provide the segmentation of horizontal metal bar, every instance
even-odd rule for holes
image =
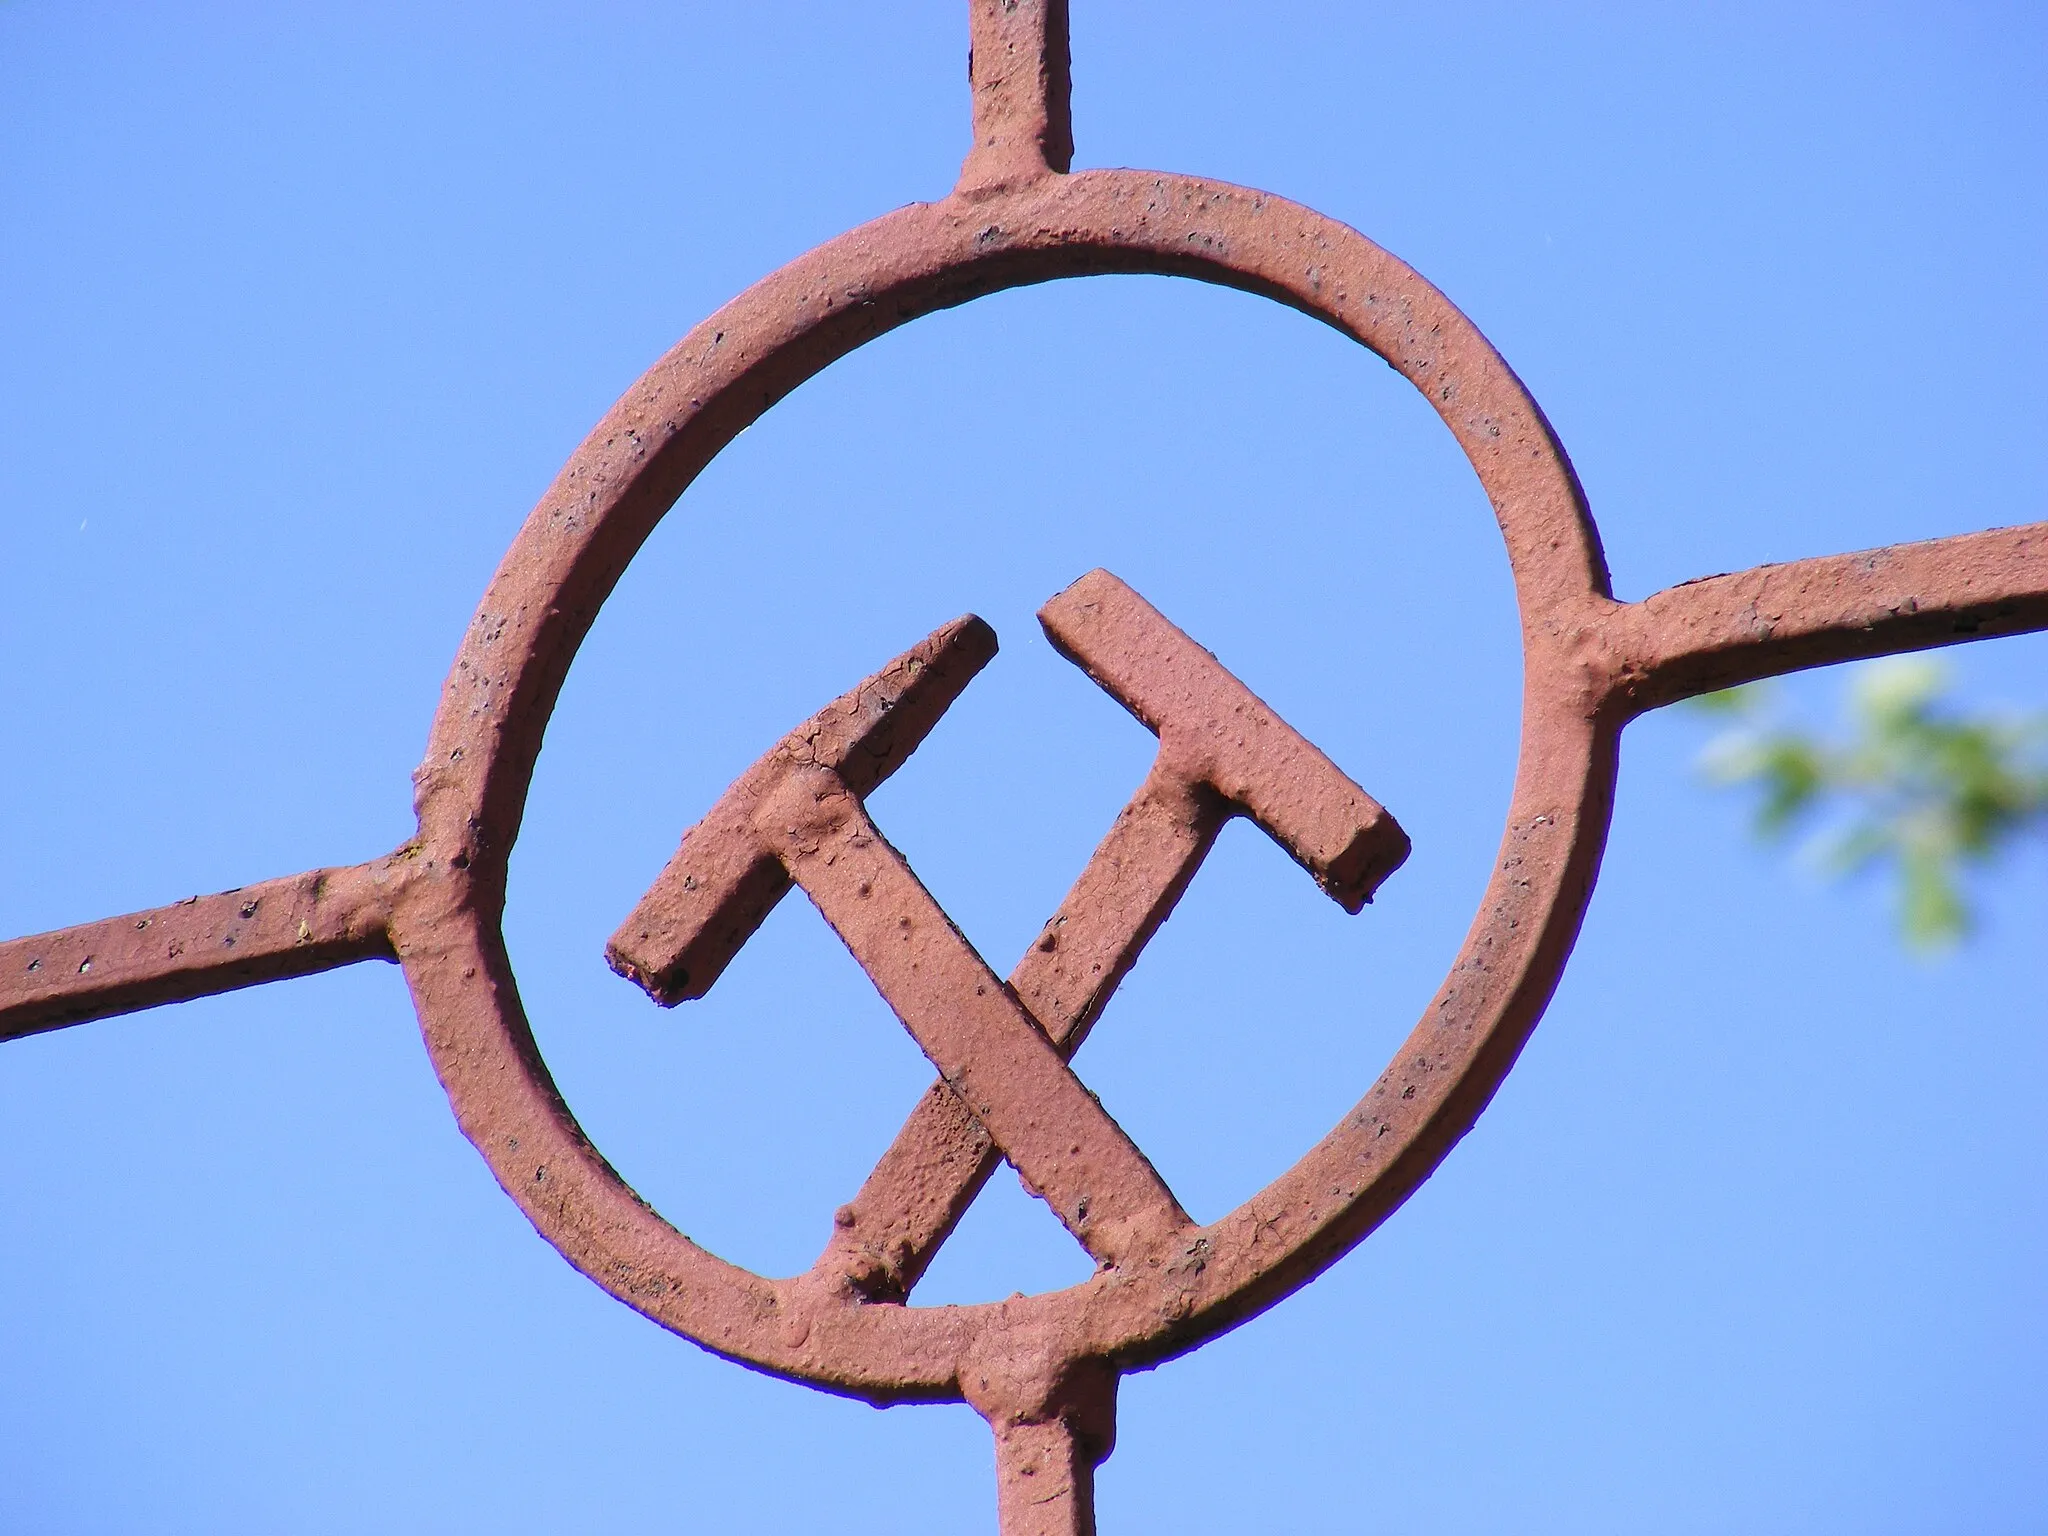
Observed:
[[[1631,716],[1682,699],[1806,668],[2048,628],[2048,522],[1757,568],[1671,587],[1638,603],[1615,605],[1598,624],[1609,649],[1612,693]]]
[[[355,866],[319,870],[0,944],[0,1041],[371,959],[396,959],[388,934],[389,899],[403,855]]]

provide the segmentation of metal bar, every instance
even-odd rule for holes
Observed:
[[[1010,1422],[994,1427],[999,1536],[1096,1536],[1094,1487],[1096,1462],[1071,1424],[1063,1418],[1042,1422]]]
[[[963,1373],[963,1391],[990,1426],[994,1437],[1000,1536],[1095,1536],[1095,1471],[1115,1447],[1118,1372],[1104,1361],[1041,1356],[1027,1350],[1021,1356],[1009,1355],[974,1363]]]
[[[955,191],[962,194],[1005,187],[1051,173],[1067,173],[1072,162],[1071,75],[1067,0],[971,0],[969,70],[974,138]]]
[[[1600,624],[1610,650],[1613,693],[1629,716],[1696,695],[1802,669],[1846,661],[2048,628],[2048,521],[2017,527],[1758,568],[1682,584],[1611,611]]]
[[[1157,1251],[1192,1223],[1154,1167],[1076,1077],[1007,987],[997,979],[868,816],[857,798],[826,770],[790,775],[773,805],[763,807],[760,819],[784,837],[783,861],[946,1081],[993,1137],[1026,1183],[1098,1261],[1120,1267]]]
[[[1156,767],[1121,813],[1053,917],[1011,973],[1008,986],[1064,1059],[1071,1059],[1141,950],[1172,911],[1208,852],[1228,813],[1221,799]],[[904,1300],[1002,1159],[992,1139],[958,1095],[941,1079],[928,1089],[853,1200],[836,1212],[833,1236],[812,1270],[822,1278],[844,1277],[871,1299]]]
[[[0,944],[0,1041],[123,1013],[321,971],[369,959],[396,959],[387,932],[390,901],[402,855],[368,864],[319,870]]]

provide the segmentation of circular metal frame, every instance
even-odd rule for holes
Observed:
[[[417,785],[422,837],[415,852],[441,896],[394,909],[390,926],[434,1061],[463,1129],[540,1232],[579,1269],[629,1306],[712,1350],[760,1369],[873,1401],[957,1399],[974,1364],[1023,1353],[1140,1366],[1191,1348],[1306,1283],[1365,1236],[1425,1179],[1498,1088],[1552,990],[1583,914],[1609,817],[1617,716],[1565,618],[1611,602],[1597,535],[1569,462],[1529,393],[1471,323],[1414,271],[1355,231],[1282,198],[1208,181],[1130,171],[1093,171],[902,209],[805,254],[703,322],[628,391],[571,459],[515,540],[476,613],[447,681]],[[1498,516],[1513,569],[1524,634],[1525,706],[1519,766],[1502,850],[1474,927],[1424,1018],[1359,1104],[1290,1171],[1169,1256],[1128,1271],[1107,1267],[1071,1289],[972,1307],[920,1308],[870,1301],[812,1279],[766,1280],[702,1250],[640,1200],[583,1135],[536,1050],[499,931],[507,867],[548,714],[597,610],[655,524],[714,454],[797,384],[874,337],[920,315],[1013,286],[1101,272],[1179,275],[1259,293],[1332,325],[1382,357],[1422,392],[1470,460]]]

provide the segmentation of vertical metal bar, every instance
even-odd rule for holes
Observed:
[[[1067,0],[970,0],[969,78],[973,97],[972,120],[974,140],[955,191],[991,190],[1051,173],[1067,173],[1072,163],[1071,78]]]
[[[1000,1536],[1095,1536],[1095,1472],[1114,1447],[1117,1373],[1103,1361],[1075,1361],[1048,1371],[1044,1362],[1014,1378],[998,1368],[986,1377],[975,1370],[963,1374],[963,1388],[994,1431]],[[1008,1401],[1004,1408],[987,1399],[992,1390]]]
[[[998,1426],[995,1431],[1000,1536],[1095,1536],[1094,1457],[1072,1425],[1063,1418],[1041,1423],[1016,1423]]]

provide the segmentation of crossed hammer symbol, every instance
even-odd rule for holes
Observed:
[[[695,827],[606,948],[611,965],[666,1007],[704,995],[794,882],[812,899],[939,1073],[853,1201],[836,1212],[834,1234],[812,1273],[841,1276],[870,1300],[903,1300],[1003,1157],[1100,1265],[1122,1267],[1156,1257],[1194,1224],[1145,1156],[1068,1067],[1116,987],[1187,887],[1227,820],[1244,814],[1269,834],[1348,912],[1357,913],[1411,849],[1395,818],[1185,634],[1110,572],[1095,570],[1055,597],[1037,615],[1051,643],[1160,738],[1149,773],[1007,982],[999,980],[868,816],[863,798],[900,767],[998,648],[993,629],[973,615],[946,625],[791,732],[733,784]]]

